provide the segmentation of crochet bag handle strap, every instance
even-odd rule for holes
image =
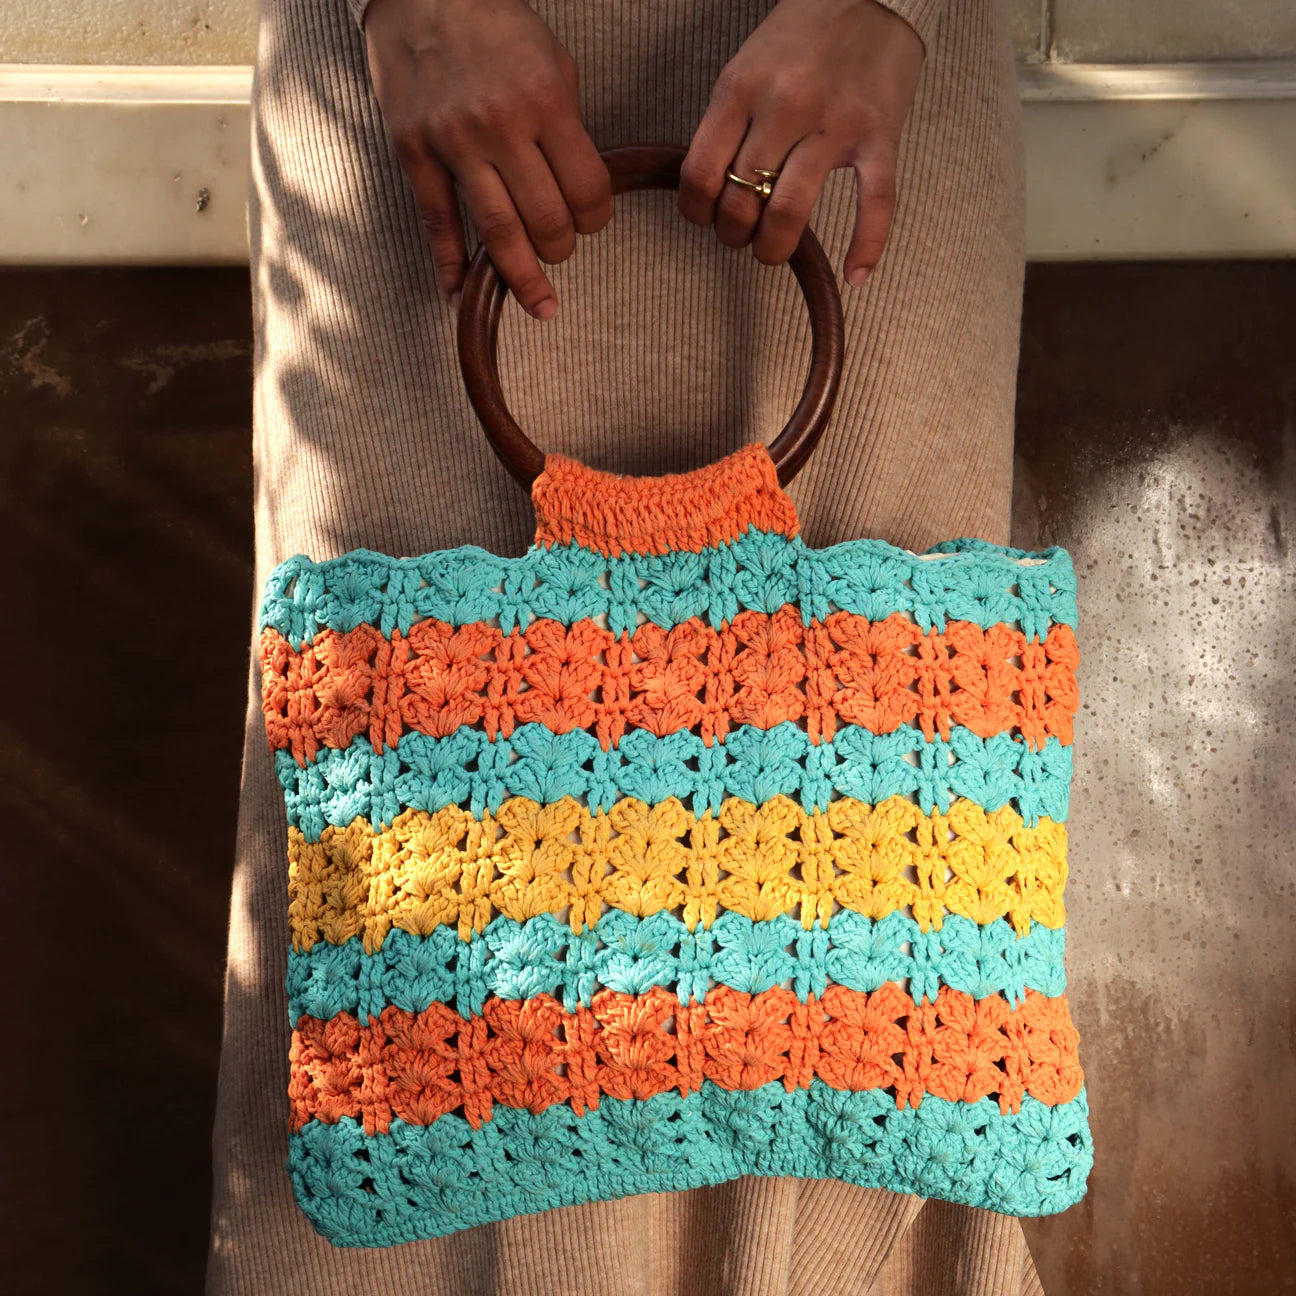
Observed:
[[[462,291],[457,330],[458,352],[468,394],[492,448],[513,476],[528,490],[544,468],[544,453],[528,438],[506,407],[497,366],[498,325],[507,288],[481,244],[472,259]],[[786,486],[808,458],[829,419],[841,376],[844,331],[841,303],[834,273],[816,236],[807,225],[789,262],[805,297],[811,323],[811,363],[803,393],[789,421],[769,449],[781,485]],[[632,144],[603,150],[600,155],[610,171],[613,194],[644,188],[678,188],[680,166],[688,150],[676,145]]]

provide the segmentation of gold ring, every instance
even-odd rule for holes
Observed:
[[[728,179],[741,185],[753,191],[763,199],[768,199],[772,192],[773,182],[780,175],[780,171],[757,168],[752,168],[756,175],[763,178],[760,183],[753,182],[735,174],[731,169],[727,173]]]

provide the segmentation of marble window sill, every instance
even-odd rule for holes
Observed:
[[[1296,256],[1296,61],[1146,65],[1023,64],[1019,66],[1028,166],[1028,256],[1035,260],[1219,258]],[[251,69],[247,67],[117,67],[0,64],[0,264],[239,264],[247,260],[246,207]]]

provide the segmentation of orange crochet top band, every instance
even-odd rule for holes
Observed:
[[[624,552],[660,554],[681,550],[697,551],[734,540],[751,527],[793,538],[799,530],[795,507],[778,482],[777,471],[765,444],[752,443],[708,466],[690,472],[652,477],[623,476],[591,468],[559,454],[547,454],[544,469],[531,488],[537,523],[534,543],[540,545],[577,543],[614,558]]]

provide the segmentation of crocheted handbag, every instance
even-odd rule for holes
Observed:
[[[479,250],[460,305],[459,344],[470,395],[496,450],[533,492],[536,541],[517,559],[470,547],[400,559],[361,549],[324,562],[293,556],[270,575],[260,616],[264,717],[288,820],[290,1095],[289,1168],[297,1202],[320,1233],[339,1246],[383,1246],[567,1204],[711,1184],[748,1174],[831,1178],[1025,1215],[1059,1212],[1082,1197],[1092,1159],[1085,1090],[1064,989],[1064,882],[1077,649],[1074,569],[1062,548],[1036,554],[961,538],[918,555],[870,538],[810,549],[783,488],[828,418],[841,365],[841,313],[831,269],[809,230],[791,262],[812,310],[813,361],[805,395],[773,449],[751,444],[712,467],[654,479],[617,477],[535,449],[503,407],[493,346],[504,286]],[[682,149],[637,145],[604,153],[617,190],[677,184]]]

